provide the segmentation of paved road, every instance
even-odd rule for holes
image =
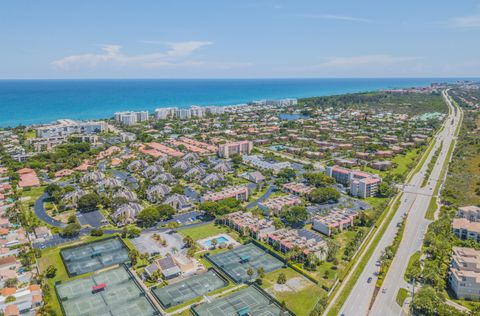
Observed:
[[[44,207],[44,200],[48,198],[48,194],[44,193],[43,195],[38,198],[35,202],[34,206],[34,210],[37,216],[43,221],[53,226],[60,228],[62,228],[66,226],[65,224],[61,222],[56,220],[48,215]]]
[[[269,187],[265,193],[255,201],[249,203],[246,207],[248,209],[254,208],[254,207],[258,206],[258,204],[268,199],[272,193],[276,190],[277,187],[271,182],[269,182]]]
[[[409,182],[405,185],[398,209],[392,221],[388,226],[374,252],[342,308],[340,312],[346,316],[355,315],[398,315],[403,312],[396,302],[396,295],[399,288],[408,286],[403,277],[410,256],[422,247],[423,237],[429,223],[424,217],[442,168],[445,161],[449,146],[454,137],[455,130],[460,121],[460,114],[458,110],[456,117],[446,92],[444,98],[452,111],[451,116],[445,121],[444,128],[436,137],[437,141],[425,162],[418,173],[413,176]],[[375,288],[375,284],[377,279],[375,275],[378,270],[376,263],[380,258],[384,248],[391,244],[398,229],[397,223],[401,222],[406,213],[407,219],[403,239],[383,284],[384,293],[380,290],[371,310],[369,309]],[[442,150],[430,176],[428,185],[422,188],[422,183],[429,162],[443,140]],[[449,122],[454,117],[454,125]],[[369,284],[367,280],[371,276],[372,280]]]
[[[454,123],[450,125],[450,119],[447,120],[447,126],[438,136],[439,142],[443,141],[443,145],[442,150],[432,170],[429,180],[429,184],[425,188],[421,188],[421,183],[416,188],[418,193],[413,210],[408,215],[404,236],[384,282],[384,287],[387,288],[387,293],[378,296],[371,310],[371,315],[384,315],[396,310],[391,307],[396,306],[396,296],[402,282],[405,286],[403,279],[410,257],[417,251],[420,250],[422,245],[424,236],[427,230],[429,222],[425,217],[431,198],[430,194],[433,192],[438,181],[443,182],[440,178],[442,169],[444,165],[449,163],[447,158],[448,150],[451,144],[455,139],[455,130],[460,122],[460,110],[459,108],[455,117],[454,106],[451,102],[447,92],[443,92],[443,96],[452,110],[452,117],[454,117]]]

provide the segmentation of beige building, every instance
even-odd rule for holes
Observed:
[[[457,298],[461,299],[480,300],[480,251],[472,248],[457,247],[453,247],[452,261],[449,272],[449,283],[451,288],[457,297]]]
[[[469,220],[470,221],[476,222],[480,222],[480,207],[476,206],[462,206],[464,207],[459,207],[457,213],[457,217],[461,218],[465,218]]]
[[[253,148],[253,144],[251,141],[245,140],[244,141],[232,142],[224,144],[219,145],[218,149],[218,153],[219,157],[225,158],[229,158],[231,156],[235,154],[250,154]]]
[[[480,222],[471,221],[466,218],[454,218],[452,224],[453,233],[459,238],[463,240],[472,239],[480,243]]]

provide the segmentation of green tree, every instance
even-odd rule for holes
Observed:
[[[7,287],[16,287],[16,286],[18,283],[18,279],[16,278],[11,278],[7,279],[4,283],[4,286]]]
[[[100,228],[95,228],[91,230],[90,235],[93,236],[102,236],[104,233],[102,229]]]
[[[136,227],[133,227],[128,229],[128,238],[135,238],[139,236],[140,236],[141,231],[140,229]]]
[[[336,183],[335,179],[334,178],[329,176],[324,173],[316,172],[309,172],[304,174],[304,177],[310,185],[317,187],[325,187],[332,184]]]
[[[51,265],[49,265],[45,271],[45,274],[47,278],[54,278],[56,274],[57,270],[57,268],[55,266]]]
[[[291,226],[298,226],[304,223],[308,218],[308,213],[305,207],[303,206],[294,206],[286,210],[281,213],[281,217]]]
[[[77,221],[77,216],[76,218],[75,214],[71,214],[73,215],[69,215],[67,221],[67,223],[76,223]]]
[[[160,218],[158,209],[156,207],[150,206],[145,208],[141,211],[139,213],[137,216],[137,221],[141,227],[150,227],[154,226],[159,219]]]
[[[185,245],[185,247],[190,248],[195,245],[195,242],[191,236],[188,235],[183,238],[183,241]]]
[[[174,208],[171,206],[166,204],[162,204],[157,207],[159,214],[159,218],[162,220],[170,219],[175,213],[175,208]]]
[[[412,303],[412,306],[416,314],[429,316],[438,315],[439,307],[444,304],[443,300],[436,292],[432,287],[428,286],[424,286],[417,292]]]
[[[16,301],[16,297],[14,296],[7,296],[5,300],[5,303],[9,303],[14,302]]]
[[[276,230],[281,229],[285,227],[284,223],[282,222],[280,218],[276,217],[273,217],[273,223]]]
[[[251,279],[254,273],[254,271],[250,266],[247,271],[247,274],[249,277]]]
[[[134,266],[137,264],[138,260],[140,254],[139,254],[138,250],[134,249],[131,249],[128,254],[128,256],[131,262],[131,265]]]
[[[327,188],[317,188],[311,191],[308,197],[311,202],[316,203],[324,203],[329,201],[333,201],[337,202],[338,201],[340,197],[340,193],[336,190],[335,189],[330,187],[325,187]]]
[[[277,280],[277,284],[285,284],[287,280],[286,277],[286,276],[283,272],[279,274]]]
[[[80,224],[79,224],[76,222],[75,222],[67,225],[63,230],[61,234],[62,236],[67,237],[75,237],[79,235],[81,228]]]
[[[277,179],[279,179],[281,183],[289,182],[295,179],[296,177],[296,171],[290,168],[285,168],[281,170],[280,170],[277,175]]]
[[[81,197],[80,198],[77,204],[78,210],[83,213],[97,210],[97,206],[100,202],[100,198],[97,194],[93,193],[88,193]]]

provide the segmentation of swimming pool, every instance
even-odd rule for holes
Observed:
[[[213,247],[212,242],[214,240],[216,240],[216,245],[220,245],[220,244],[228,242],[228,240],[227,238],[223,236],[218,236],[220,237],[213,238],[204,242],[205,245],[210,248]]]

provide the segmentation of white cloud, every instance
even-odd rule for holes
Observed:
[[[480,15],[472,15],[470,16],[454,17],[449,20],[447,24],[452,27],[459,28],[471,29],[474,28],[480,28]]]
[[[102,66],[120,68],[124,67],[145,68],[180,67],[194,67],[204,65],[204,62],[191,59],[191,55],[202,47],[213,44],[212,42],[204,41],[189,41],[187,42],[171,42],[166,44],[168,48],[165,52],[156,52],[148,54],[130,55],[126,55],[121,51],[122,47],[118,45],[106,45],[102,46],[102,52],[97,54],[92,53],[68,56],[55,61],[52,63],[55,68],[61,70],[66,70],[88,68],[92,69]],[[234,67],[235,63],[230,64]]]
[[[420,59],[419,57],[398,56],[394,56],[385,54],[378,54],[374,55],[353,56],[347,57],[336,57],[330,58],[324,62],[314,66],[314,68],[319,69],[329,69],[340,68],[344,69],[349,68],[354,68],[370,66],[387,66],[415,60]]]
[[[301,17],[313,19],[314,19],[335,20],[353,22],[367,23],[371,23],[372,21],[368,19],[349,16],[342,15],[326,14],[303,14],[305,15],[301,15]]]
[[[167,43],[169,44],[170,50],[166,53],[170,56],[178,57],[182,57],[187,56],[191,54],[196,50],[204,46],[210,45],[214,43],[206,41],[190,41],[188,42]]]

